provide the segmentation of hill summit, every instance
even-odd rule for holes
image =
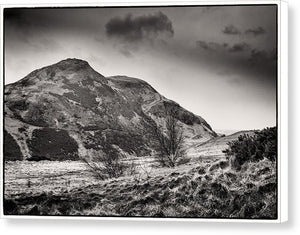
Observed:
[[[148,124],[152,121],[158,126],[164,126],[166,118],[166,107],[176,108],[177,118],[184,131],[187,145],[206,141],[216,136],[216,134],[204,119],[188,111],[175,102],[166,98],[157,92],[151,85],[140,79],[122,76],[105,77],[93,69],[88,62],[77,59],[66,59],[52,65],[36,70],[17,82],[5,86],[4,103],[4,122],[5,160],[22,160],[35,158],[51,160],[74,160],[100,153],[105,145],[129,155],[144,156],[152,154],[153,150],[150,145],[151,141],[146,133]]]

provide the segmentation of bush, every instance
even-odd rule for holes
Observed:
[[[238,140],[229,142],[229,148],[223,151],[228,157],[232,159],[232,165],[236,168],[240,168],[245,162],[254,161],[259,161],[265,158],[269,159],[271,161],[277,161],[277,130],[276,126],[271,128],[267,128],[260,131],[256,131],[254,135],[252,136],[245,134],[238,137]]]
[[[99,159],[103,165],[103,170],[102,168],[103,173],[107,175],[111,178],[119,177],[123,175],[125,170],[125,166],[123,162],[122,161],[122,156],[119,152],[119,151],[107,144],[105,144],[104,143],[103,148],[105,154],[104,155],[99,157]]]
[[[117,178],[123,176],[127,174],[132,175],[136,173],[136,165],[132,162],[129,164],[124,162],[124,155],[119,151],[111,145],[107,143],[103,143],[102,145],[102,149],[101,150],[102,154],[90,157],[90,161],[84,158],[83,160],[87,165],[95,174],[99,179],[103,180],[107,178]]]

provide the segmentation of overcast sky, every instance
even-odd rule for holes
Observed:
[[[146,81],[164,96],[177,102],[185,108],[206,119],[213,129],[258,129],[276,125],[276,14],[276,6],[233,6],[211,7],[128,8],[26,9],[5,9],[5,84],[12,83],[22,78],[35,69],[52,64],[67,58],[77,58],[85,60],[97,71],[105,76],[122,75],[137,77]]]

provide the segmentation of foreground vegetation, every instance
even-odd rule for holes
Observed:
[[[182,217],[191,218],[195,217],[220,218],[242,218],[277,219],[277,195],[276,152],[273,151],[277,132],[271,128],[258,133],[253,137],[243,136],[230,143],[227,151],[227,159],[223,158],[214,160],[193,159],[190,163],[172,168],[158,168],[154,171],[146,174],[134,174],[130,176],[101,180],[94,184],[83,187],[71,188],[59,192],[27,193],[21,193],[14,195],[6,195],[4,204],[5,214],[42,215],[80,215],[103,216],[135,216],[158,217]],[[263,155],[256,154],[261,148],[265,148]],[[240,153],[244,151],[250,154],[245,156]],[[239,161],[242,156],[243,162]],[[250,139],[254,141],[254,146]]]
[[[276,169],[275,164],[267,159],[254,163],[245,163],[239,172],[231,169],[227,161],[218,161],[212,164],[201,164],[189,170],[178,170],[170,173],[153,176],[146,178],[119,178],[101,182],[97,184],[70,190],[60,193],[43,193],[36,195],[30,195],[20,194],[12,198],[7,197],[5,201],[5,214],[43,215],[83,215],[106,216],[140,216],[163,217],[199,217],[246,218],[276,218],[277,214],[276,187]]]

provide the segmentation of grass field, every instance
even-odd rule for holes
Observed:
[[[188,217],[231,218],[266,218],[273,219],[277,218],[276,173],[276,164],[266,159],[256,163],[245,163],[241,170],[237,172],[231,168],[229,162],[222,158],[196,158],[187,164],[174,168],[155,168],[144,170],[140,169],[140,173],[130,176],[101,181],[94,176],[84,163],[78,162],[57,162],[43,161],[35,163],[29,162],[5,162],[5,214],[38,215],[81,215],[104,216],[135,216],[158,217]]]

